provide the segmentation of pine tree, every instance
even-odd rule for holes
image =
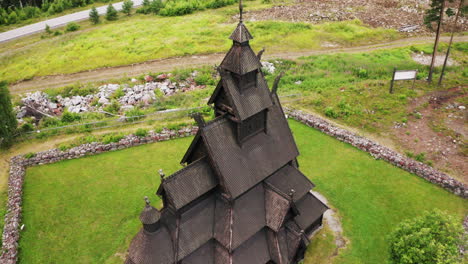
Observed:
[[[112,5],[111,2],[107,8],[106,15],[106,20],[111,21],[117,20],[118,18],[118,14],[116,10]]]
[[[0,147],[7,147],[11,145],[16,132],[17,122],[15,115],[12,108],[11,99],[8,88],[6,82],[2,81],[0,84]]]
[[[434,30],[433,27],[433,23],[436,22],[437,26],[436,32],[436,36],[433,51],[431,63],[429,69],[428,82],[432,82],[432,78],[433,74],[436,55],[439,42],[439,38],[440,36],[443,16],[445,12],[449,17],[454,15],[452,8],[445,9],[446,0],[431,0],[431,8],[427,10],[424,18],[424,22],[426,26],[430,29]],[[455,0],[447,0],[451,3]]]
[[[124,3],[123,1],[122,12],[128,16],[132,15],[131,14],[131,10],[133,6],[134,3],[130,0],[125,0]]]
[[[92,23],[94,24],[98,24],[100,21],[99,13],[98,12],[96,8],[96,7],[93,6],[89,14],[89,18]]]

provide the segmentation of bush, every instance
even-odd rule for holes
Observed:
[[[337,118],[339,117],[337,113],[335,111],[333,107],[327,107],[325,110],[325,115],[328,117]]]
[[[80,115],[76,113],[72,113],[67,111],[65,111],[62,116],[61,119],[62,122],[65,123],[73,123],[74,121],[78,121],[82,118],[81,117]]]
[[[131,14],[131,10],[133,6],[134,3],[130,0],[125,0],[123,3],[122,9],[122,13],[127,14],[125,15],[130,16]]]
[[[118,101],[116,100],[112,100],[110,104],[103,108],[104,111],[110,113],[115,114],[119,112],[120,110],[120,105]]]
[[[390,236],[390,261],[396,264],[425,263],[444,264],[459,263],[460,258],[458,249],[462,243],[463,227],[458,221],[451,216],[438,210],[435,210],[425,213],[421,216],[414,219],[407,220],[400,224]]]
[[[12,106],[11,99],[8,87],[6,82],[0,82],[0,147],[9,147],[12,143],[15,136],[17,125],[17,121]]]
[[[173,1],[166,3],[165,7],[164,8],[160,10],[159,14],[162,16],[180,16],[193,13],[193,12],[202,8],[201,4],[198,1],[194,0],[187,0],[185,1]]]
[[[21,133],[25,133],[30,132],[34,130],[34,126],[30,123],[26,123],[24,124],[20,127],[20,129]]]
[[[36,153],[32,152],[26,154],[23,156],[27,159],[28,159],[32,158],[36,156]]]
[[[110,133],[112,134],[107,134],[103,136],[102,141],[103,144],[116,143],[120,141],[120,140],[124,138],[124,135],[122,134]]]
[[[212,0],[205,4],[206,9],[207,8],[214,9],[216,8],[219,8],[233,4],[237,1],[233,0]]]
[[[135,108],[126,112],[125,111],[125,116],[127,117],[126,121],[128,122],[132,122],[142,118],[144,114],[141,110]]]
[[[91,23],[96,24],[98,24],[100,21],[99,13],[98,12],[96,8],[96,7],[93,6],[89,14],[89,18],[91,22]]]
[[[114,21],[118,19],[118,14],[116,10],[111,3],[110,3],[107,8],[106,15],[106,20],[110,21]]]
[[[146,137],[148,135],[148,131],[145,129],[140,128],[135,132],[135,136],[142,137]]]
[[[77,24],[72,22],[72,23],[67,24],[65,31],[67,32],[71,32],[76,31],[80,29],[80,25]]]

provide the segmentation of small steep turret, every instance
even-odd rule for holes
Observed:
[[[145,207],[141,213],[139,218],[143,225],[144,229],[148,232],[153,232],[157,231],[160,226],[160,222],[161,214],[158,209],[150,205],[150,201],[149,201],[148,197],[145,196],[145,203],[146,203]]]

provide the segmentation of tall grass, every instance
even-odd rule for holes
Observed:
[[[226,52],[232,43],[228,37],[235,27],[235,22],[230,24],[226,23],[237,8],[232,6],[214,10],[209,10],[195,14],[181,17],[162,17],[137,14],[129,18],[49,39],[39,40],[35,42],[30,39],[20,40],[14,44],[8,44],[0,49],[0,78],[12,82],[47,75],[78,72],[103,67],[109,67],[141,62],[148,60],[207,53]],[[271,52],[297,51],[320,48],[323,42],[335,42],[345,46],[365,44],[398,38],[398,34],[391,30],[370,28],[357,21],[349,21],[329,23],[320,25],[313,25],[306,23],[277,22],[272,21],[247,22],[255,38],[252,42],[253,47],[258,50],[265,46]]]

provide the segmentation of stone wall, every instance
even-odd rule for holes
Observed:
[[[52,163],[68,159],[73,159],[80,158],[87,155],[93,155],[105,152],[123,149],[144,144],[168,140],[188,136],[195,135],[198,129],[197,127],[189,127],[176,131],[164,130],[160,133],[151,132],[145,137],[138,137],[134,135],[129,135],[118,142],[109,144],[95,143],[86,144],[64,151],[57,149],[53,149],[38,153],[33,157],[28,159],[23,156],[16,156],[11,159],[9,178],[9,183],[7,209],[3,234],[3,240],[2,253],[0,256],[0,263],[5,264],[16,264],[18,256],[18,244],[21,230],[22,190],[26,167]],[[339,128],[320,118],[297,110],[285,109],[285,112],[292,118],[309,126],[317,129],[339,140],[350,144],[360,149],[369,153],[376,159],[382,159],[409,172],[413,173],[464,198],[468,198],[468,193],[467,186],[447,175],[425,164],[413,160],[375,142],[357,135],[344,129]],[[464,223],[468,227],[468,217],[466,217]]]
[[[8,188],[7,212],[5,216],[4,228],[2,238],[3,243],[2,248],[2,253],[0,256],[0,263],[5,264],[16,264],[18,257],[18,244],[22,228],[21,224],[22,202],[22,190],[26,169],[27,167],[53,163],[64,160],[80,158],[87,155],[93,155],[105,152],[123,149],[139,145],[195,135],[198,129],[197,127],[189,127],[178,131],[164,130],[160,133],[151,132],[145,137],[138,137],[134,135],[128,135],[116,143],[103,144],[101,143],[93,143],[81,145],[70,149],[66,151],[62,151],[58,149],[53,149],[38,153],[33,157],[28,159],[23,156],[16,156],[11,159],[10,166]]]
[[[315,128],[339,140],[350,144],[360,149],[369,153],[376,159],[382,159],[392,164],[429,181],[455,194],[464,198],[468,198],[468,190],[466,185],[450,176],[435,169],[423,163],[416,161],[379,144],[369,139],[357,135],[345,129],[339,128],[316,116],[295,110],[285,109],[285,112],[292,118],[311,127]]]

